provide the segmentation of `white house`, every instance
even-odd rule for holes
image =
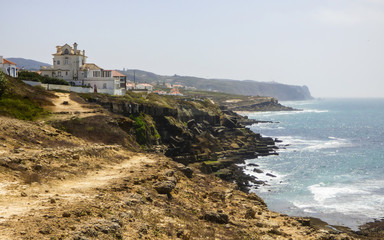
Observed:
[[[100,92],[108,93],[113,92],[113,94],[118,90],[125,90],[126,76],[114,70],[105,70],[93,63],[86,63],[87,57],[85,54],[85,50],[78,50],[77,48],[78,44],[74,42],[73,47],[67,44],[56,47],[56,53],[53,54],[53,66],[40,68],[41,75],[62,79],[67,81],[72,85],[77,85],[90,86],[96,89]],[[109,91],[99,91],[104,89]]]
[[[137,85],[136,83],[135,89],[145,89],[149,91],[150,92],[154,91],[153,90],[153,86],[151,84],[143,83],[138,83]]]
[[[14,63],[4,58],[2,57],[4,56],[0,56],[0,69],[5,73],[10,76],[15,77],[19,76],[18,75],[17,72],[17,68],[16,63]]]

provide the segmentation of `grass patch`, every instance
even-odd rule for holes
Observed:
[[[0,115],[12,117],[22,120],[34,120],[42,116],[47,114],[47,111],[46,111],[38,106],[37,104],[26,98],[11,97],[9,96],[1,99],[0,100]]]
[[[156,144],[157,140],[159,140],[160,136],[155,126],[155,122],[153,120],[151,116],[144,114],[139,114],[141,115],[134,116],[130,116],[131,119],[134,120],[133,128],[137,143],[138,143],[142,146],[150,146]]]

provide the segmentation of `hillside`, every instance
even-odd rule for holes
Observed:
[[[17,58],[6,58],[9,60],[17,64],[17,67],[20,69],[24,69],[28,70],[35,71],[40,69],[40,66],[50,66],[50,64],[45,63],[37,61],[31,59]]]
[[[135,78],[137,82],[143,82],[161,84],[168,83],[185,85],[183,86],[195,87],[200,90],[212,91],[216,91],[234,94],[257,96],[268,96],[276,98],[281,101],[296,100],[304,100],[313,99],[307,86],[299,86],[282,84],[274,82],[262,82],[247,80],[242,81],[225,79],[210,79],[187,76],[181,76],[177,75],[171,76],[163,76],[148,72],[139,70],[135,70]],[[134,75],[134,70],[120,71],[127,75],[129,80],[133,81]]]

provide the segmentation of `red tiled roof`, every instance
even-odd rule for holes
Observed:
[[[118,71],[114,70],[112,70],[112,76],[116,77],[114,76],[119,77],[123,77],[127,76],[123,74]]]
[[[4,58],[3,59],[3,64],[6,64],[17,65],[17,64],[10,61]]]

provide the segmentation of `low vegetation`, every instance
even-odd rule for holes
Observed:
[[[35,72],[25,71],[20,71],[19,74],[18,78],[22,80],[37,81],[46,84],[68,85],[70,84],[66,81],[61,79],[44,76],[42,76],[39,74]]]
[[[13,80],[8,78],[0,71],[0,115],[12,117],[23,120],[34,120],[42,116],[47,113],[44,109],[40,107],[38,103],[33,101],[27,96],[23,96],[19,95],[13,91],[12,85],[10,80]]]
[[[131,116],[130,118],[134,120],[133,129],[134,127],[134,134],[136,138],[136,140],[142,147],[149,146],[156,144],[160,138],[160,136],[157,131],[153,120],[152,117],[146,114],[140,114],[136,116]]]

